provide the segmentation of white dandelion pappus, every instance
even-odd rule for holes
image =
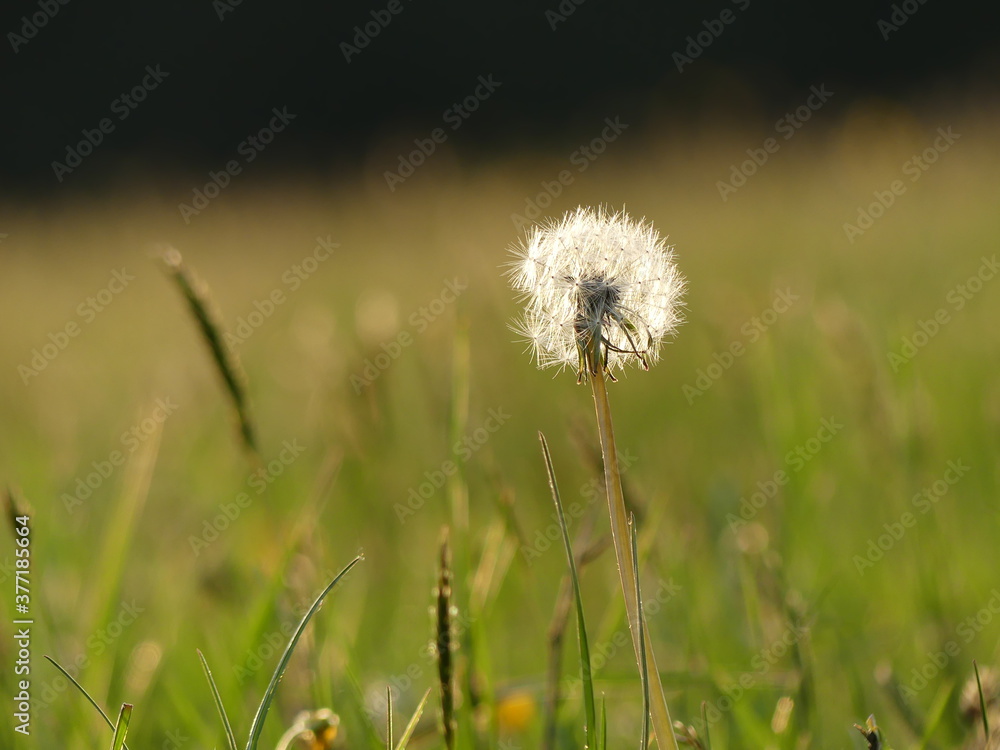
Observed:
[[[633,220],[627,214],[580,207],[557,221],[534,227],[522,243],[511,249],[515,258],[509,272],[513,288],[525,299],[525,314],[514,328],[530,343],[539,366],[578,367],[578,382],[584,382],[588,373],[596,375],[600,366],[613,381],[612,368],[638,362],[644,369],[657,360],[662,339],[680,324],[680,299],[686,283],[675,266],[672,250],[649,223]]]

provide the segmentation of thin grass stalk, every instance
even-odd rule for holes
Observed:
[[[598,732],[597,743],[598,750],[606,750],[608,742],[607,741],[607,722],[606,701],[604,696],[602,693],[601,704],[600,717],[599,721],[600,725],[600,731]]]
[[[987,705],[984,695],[977,661],[973,659],[973,664],[975,673],[982,721],[984,732],[984,738],[987,746],[991,735],[988,716]]]
[[[232,728],[231,723],[225,710],[221,695],[215,682],[206,659],[200,649],[196,649],[203,670],[209,685],[218,713],[223,724],[229,750],[238,750],[238,746]]]
[[[644,658],[650,678],[650,708],[653,730],[660,750],[678,750],[677,743],[653,649],[649,639],[640,644],[639,631],[639,610],[634,577],[634,564],[631,546],[628,541],[628,523],[612,421],[610,406],[606,386],[604,369],[598,352],[592,361],[590,382],[592,386],[604,462],[605,481],[610,513],[612,540],[615,551],[630,630],[637,662],[641,667]]]
[[[386,746],[387,750],[392,750],[393,746],[392,741],[394,732],[393,731],[392,698],[391,688],[387,685],[386,690],[387,711],[386,722]]]
[[[596,714],[593,688],[592,671],[582,598],[575,558],[564,513],[547,442],[543,434],[539,431],[539,436],[551,491],[557,513],[563,540],[572,587],[573,597],[576,607],[579,653],[586,722],[586,748],[594,748],[595,742]]]
[[[428,688],[425,692],[404,731],[400,739],[396,745],[395,750],[405,750],[406,746],[416,729],[423,712],[426,703],[431,693],[431,688]]]
[[[702,700],[701,707],[701,712],[702,722],[704,729],[704,750],[712,750],[709,723],[707,717],[707,702]]]
[[[451,619],[452,597],[452,574],[448,536],[446,527],[440,551],[439,566],[439,578],[435,593],[436,603],[436,645],[441,706],[442,732],[447,750],[454,750],[456,729],[454,691],[453,637]]]
[[[637,533],[635,516],[631,515],[629,519],[630,543],[633,562],[633,580],[635,584],[635,592],[638,610],[639,635],[640,651],[644,652],[646,642],[644,617],[641,591],[639,583]],[[640,670],[643,693],[643,716],[640,746],[640,750],[647,750],[649,739],[650,709],[650,698],[648,665],[647,660],[642,660]]]

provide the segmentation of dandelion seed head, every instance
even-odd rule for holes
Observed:
[[[583,363],[588,351],[597,352],[608,372],[631,363],[646,366],[657,360],[662,339],[680,325],[680,301],[685,282],[676,267],[672,250],[649,223],[634,220],[625,214],[580,207],[558,220],[534,227],[522,242],[513,248],[509,274],[513,288],[522,295],[526,309],[513,328],[528,343],[540,367],[577,367],[584,378]]]

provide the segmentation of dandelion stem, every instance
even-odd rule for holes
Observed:
[[[614,436],[611,412],[606,386],[604,368],[600,358],[599,348],[595,346],[588,354],[591,359],[588,363],[600,435],[611,524],[612,540],[616,555],[629,626],[637,661],[641,668],[643,657],[650,677],[650,711],[653,729],[660,750],[677,750],[677,744],[651,642],[648,638],[640,643],[639,612],[633,553],[629,541],[627,515],[621,483],[620,470]]]

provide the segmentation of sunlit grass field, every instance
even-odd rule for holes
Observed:
[[[566,567],[536,433],[546,434],[576,540],[594,544],[608,529],[592,398],[571,373],[539,372],[507,326],[518,307],[502,275],[508,247],[524,233],[515,215],[557,216],[580,204],[622,207],[668,234],[689,284],[684,325],[651,372],[633,371],[610,387],[628,496],[638,515],[647,618],[674,718],[702,730],[703,701],[714,748],[866,747],[854,725],[874,714],[892,747],[958,747],[982,734],[981,724],[963,721],[958,698],[973,669],[997,664],[1000,610],[997,564],[1000,418],[998,146],[996,120],[974,110],[922,117],[876,103],[796,134],[723,201],[718,184],[774,131],[767,121],[705,133],[695,142],[636,127],[580,171],[570,155],[596,135],[582,127],[561,149],[465,160],[442,151],[391,193],[381,175],[396,159],[374,160],[364,181],[236,180],[185,226],[176,209],[189,187],[90,196],[42,206],[11,202],[4,215],[0,312],[0,477],[32,506],[32,736],[16,737],[9,705],[0,715],[2,747],[106,747],[112,732],[42,655],[64,664],[111,714],[125,701],[136,704],[128,739],[132,748],[223,748],[223,733],[195,649],[209,661],[238,738],[244,736],[287,637],[314,596],[360,551],[365,557],[325,602],[294,654],[260,745],[271,748],[302,710],[331,708],[342,717],[337,747],[372,747],[386,685],[392,686],[401,727],[426,689],[435,686],[415,748],[439,746],[431,605],[442,526],[451,525],[462,648],[457,655],[463,695],[461,739],[507,748],[540,748],[545,712],[548,630]],[[642,699],[611,550],[585,565],[581,578],[598,692],[606,697],[611,747],[638,743]],[[169,241],[208,287],[246,372],[264,474],[242,450],[231,404],[189,309],[150,251]],[[558,747],[581,747],[583,719],[573,621],[565,633]],[[0,684],[6,697],[15,690],[13,537],[2,532]],[[924,170],[911,163],[948,126],[961,135]],[[537,199],[564,169],[573,177],[554,198]],[[859,209],[877,217],[859,235]]]

